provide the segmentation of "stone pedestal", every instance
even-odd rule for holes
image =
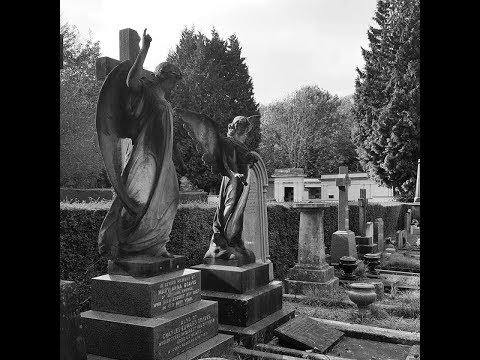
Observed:
[[[256,343],[270,341],[273,337],[273,330],[277,327],[294,317],[294,311],[285,311],[282,307],[282,283],[278,281],[269,281],[269,264],[260,262],[236,267],[235,261],[224,261],[222,265],[214,264],[203,264],[194,266],[190,269],[201,270],[201,281],[202,287],[201,296],[203,300],[218,302],[219,326],[219,333],[233,335],[236,342],[240,343],[247,348],[252,348]]]
[[[184,268],[185,260],[184,256],[176,256],[172,259],[134,258],[109,264],[109,273],[92,279],[92,293],[91,310],[81,313],[87,351],[90,360],[98,356],[113,359],[163,360],[178,359],[189,360],[207,356],[222,356],[228,353],[233,345],[233,337],[218,333],[218,302],[201,299],[201,271]],[[138,276],[133,277],[127,273],[132,272]]]
[[[299,203],[292,205],[300,211],[299,241],[298,256],[298,262],[289,272],[288,278],[285,281],[285,292],[293,294],[304,294],[310,291],[316,292],[326,290],[330,290],[338,286],[338,278],[334,277],[334,268],[326,263],[325,256],[325,252],[323,222],[323,215],[324,209],[330,206],[329,204],[315,203]]]
[[[359,259],[363,259],[364,255],[368,253],[377,253],[378,251],[378,244],[375,244],[372,237],[362,236],[355,236],[355,239],[358,257]]]
[[[330,263],[331,265],[339,263],[339,259],[344,256],[348,256],[357,258],[357,251],[354,232],[350,230],[340,230],[333,233],[332,236],[330,249]]]

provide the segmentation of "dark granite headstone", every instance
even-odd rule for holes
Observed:
[[[278,328],[274,332],[280,341],[278,342],[284,346],[290,346],[302,350],[307,350],[311,349],[315,352],[324,354],[327,351],[339,341],[344,335],[344,333],[330,326],[318,322],[306,316],[297,316]]]
[[[218,323],[216,318],[218,309],[217,302],[201,300],[194,303],[153,318],[147,318],[116,314],[90,310],[81,314],[84,327],[88,353],[119,359],[144,360],[168,360],[217,335],[218,331]]]
[[[92,279],[92,296],[91,309],[94,310],[135,316],[148,317],[153,317],[200,300],[201,299],[200,288],[200,270],[184,269],[178,271],[147,278],[135,278],[130,276],[114,275],[103,275]]]

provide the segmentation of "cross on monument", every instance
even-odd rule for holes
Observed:
[[[338,217],[338,230],[341,231],[349,230],[349,222],[348,199],[348,188],[351,183],[351,181],[348,175],[348,167],[342,165],[339,169],[339,175],[336,179],[336,185],[339,189],[339,194]]]
[[[366,235],[366,211],[368,203],[368,201],[366,197],[366,189],[360,189],[360,198],[358,199],[359,211],[359,236],[365,237]]]
[[[108,57],[100,57],[96,59],[96,80],[105,80],[107,76],[117,65],[126,60],[130,60],[134,62],[140,50],[139,43],[141,39],[137,32],[129,28],[119,30],[119,60]],[[128,148],[131,146],[131,139],[121,139],[122,161],[122,169],[125,165],[125,159]],[[153,72],[143,69],[143,75],[153,75]]]

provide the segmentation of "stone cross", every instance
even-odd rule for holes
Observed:
[[[365,237],[366,235],[366,211],[368,203],[368,201],[366,197],[366,189],[360,189],[360,198],[358,199],[359,211],[359,236]]]
[[[96,79],[103,81],[112,70],[123,61],[128,60],[134,62],[140,50],[139,43],[141,39],[137,32],[129,28],[119,30],[119,60],[114,59],[107,57],[99,57],[96,61]],[[122,169],[125,165],[126,161],[125,157],[129,147],[131,146],[131,139],[122,139],[121,143],[122,155]],[[154,73],[144,69],[143,71],[144,75],[150,75]]]
[[[348,175],[348,167],[342,165],[339,169],[339,176],[336,177],[336,185],[339,189],[339,194],[338,217],[338,231],[344,231],[349,229],[349,223],[348,200],[348,188],[351,183],[351,181]]]

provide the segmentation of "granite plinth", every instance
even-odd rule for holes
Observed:
[[[293,268],[289,269],[289,274],[288,279],[291,280],[307,281],[324,283],[332,279],[334,275],[334,266],[325,265],[322,267],[312,267],[300,264],[296,264]]]
[[[266,285],[242,294],[229,293],[209,291],[202,291],[202,299],[218,301],[218,320],[220,324],[231,325],[245,327],[249,326],[267,316],[281,309],[282,307],[282,281],[273,281]]]
[[[368,253],[377,253],[378,251],[378,244],[374,244],[370,245],[357,245],[357,251],[359,259],[363,259],[363,256]]]
[[[202,358],[213,357],[218,357],[228,355],[232,353],[232,348],[234,344],[234,337],[231,335],[221,334],[217,334],[216,336],[201,343],[173,358],[170,360],[193,360]],[[87,354],[87,360],[117,360],[115,359],[106,357],[92,354]]]
[[[338,278],[334,276],[334,267],[326,264],[322,266],[310,266],[306,264],[297,264],[289,270],[289,277],[285,281],[285,292],[292,294],[305,294],[311,291],[315,293],[324,291],[328,291],[338,286],[339,282]]]
[[[230,325],[219,324],[219,332],[226,334],[233,335],[235,341],[246,348],[251,349],[258,343],[266,343],[272,340],[274,336],[273,330],[295,317],[295,310],[287,311],[286,309],[282,309],[247,327],[241,327]]]
[[[279,345],[291,347],[301,350],[307,350],[311,349],[315,352],[323,354],[334,346],[339,341],[343,338],[344,333],[328,325],[319,323],[319,322],[305,316],[296,316],[296,317],[279,327],[273,333],[279,338]]]
[[[365,236],[355,236],[355,241],[357,245],[372,245],[374,244],[373,239],[373,237]]]
[[[186,259],[185,256],[175,255],[173,258],[157,257],[144,256],[124,258],[108,261],[108,274],[113,275],[120,275],[138,277],[151,277],[170,272],[180,270],[185,268]]]
[[[217,318],[218,306],[216,302],[201,300],[154,318],[148,318],[102,312],[91,310],[81,313],[82,321],[88,353],[123,360],[168,360],[217,335],[218,331],[218,323]]]
[[[100,311],[142,317],[154,317],[175,309],[200,300],[201,299],[200,286],[201,271],[189,269],[181,270],[146,278],[135,278],[131,276],[115,275],[103,275],[92,279],[92,290],[91,309],[95,311]]]
[[[253,264],[244,265],[240,267],[219,265],[207,265],[203,264],[192,266],[191,269],[201,270],[201,278],[202,290],[236,293],[243,293],[269,283],[269,265],[266,263],[251,263]]]
[[[301,281],[285,279],[285,293],[303,295],[312,291],[314,295],[320,293],[327,291],[331,291],[339,286],[339,280],[336,276],[330,280],[323,283],[317,282]]]
[[[357,252],[356,247],[355,236],[354,232],[349,230],[343,231],[337,231],[332,234],[331,244],[330,249],[330,263],[339,263],[339,259],[344,256],[348,256],[357,258]]]

